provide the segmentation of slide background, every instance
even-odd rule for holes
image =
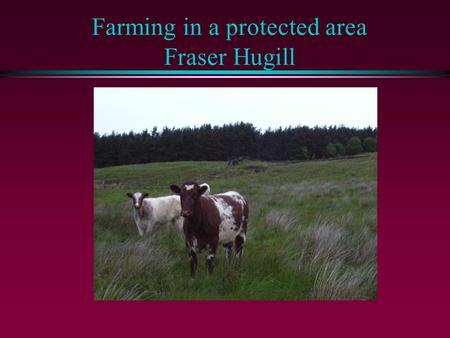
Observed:
[[[217,336],[254,335],[274,336],[293,334],[315,336],[439,336],[448,328],[450,271],[448,210],[449,198],[449,110],[450,79],[340,79],[336,80],[252,79],[137,79],[4,79],[0,80],[0,139],[2,159],[0,178],[2,184],[0,254],[0,319],[2,336],[119,336],[176,334],[186,336],[210,335]],[[379,292],[377,301],[359,302],[93,302],[93,86],[377,86],[379,101],[379,218]],[[3,70],[32,69],[163,69],[163,47],[168,46],[196,50],[259,46],[297,46],[297,69],[404,69],[449,70],[449,28],[450,10],[441,3],[430,1],[418,4],[377,1],[372,7],[363,2],[343,4],[280,2],[264,5],[260,3],[190,3],[157,5],[147,1],[139,3],[83,2],[74,3],[41,1],[33,4],[5,3],[0,14],[1,49],[0,66]],[[369,35],[364,38],[267,39],[261,38],[241,39],[230,44],[214,38],[178,39],[169,43],[150,38],[96,39],[90,36],[92,16],[137,20],[148,15],[153,20],[182,22],[184,15],[204,23],[214,22],[300,19],[319,16],[322,22],[337,19],[367,22]]]

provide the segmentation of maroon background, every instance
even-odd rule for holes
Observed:
[[[393,335],[410,336],[439,335],[448,326],[450,273],[448,248],[450,229],[448,225],[449,157],[449,79],[287,80],[120,80],[0,79],[0,137],[2,156],[0,175],[2,186],[0,253],[0,330],[4,336],[77,336],[88,335],[117,336],[178,334],[184,336],[211,334],[215,336],[301,334],[318,336],[329,335],[363,336]],[[377,86],[379,91],[379,297],[375,302],[93,302],[93,253],[92,166],[93,86]],[[149,38],[100,40],[90,36],[90,18],[94,16],[139,19],[147,15],[156,20],[182,22],[183,15],[206,22],[297,19],[319,16],[322,22],[332,18],[367,22],[369,35],[365,38],[309,39],[241,39],[229,46],[297,46],[297,69],[450,69],[449,10],[434,2],[403,6],[391,1],[379,1],[371,8],[325,3],[292,5],[276,2],[270,5],[220,3],[201,6],[186,2],[181,6],[169,1],[163,8],[147,1],[140,4],[47,3],[3,5],[0,15],[0,69],[162,69],[162,47],[172,45],[179,48],[218,49],[223,42],[217,38],[183,39],[179,37],[172,44]]]

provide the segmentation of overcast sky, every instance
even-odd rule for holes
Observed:
[[[206,123],[213,125],[222,125],[226,123],[249,122],[262,129],[302,125],[311,126],[323,126],[340,125],[363,128],[368,126],[377,127],[377,88],[373,87],[293,88],[238,88],[234,87],[230,88],[139,88],[100,88],[94,88],[94,131],[104,135],[114,131],[122,133],[131,131],[140,132],[145,129],[151,130],[155,125],[160,131],[164,126],[177,128],[199,126]]]

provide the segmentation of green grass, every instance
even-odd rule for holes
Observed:
[[[245,161],[235,167],[228,167],[225,162],[179,162],[121,166],[95,169],[95,299],[102,299],[299,299],[375,299],[377,292],[377,218],[377,194],[376,153],[368,156],[340,160],[291,163],[270,163],[254,161]],[[207,275],[204,252],[199,257],[199,268],[195,277],[190,277],[188,259],[182,235],[171,229],[159,228],[152,238],[140,238],[133,222],[131,204],[125,194],[129,191],[146,191],[153,197],[171,194],[168,186],[173,183],[179,184],[191,180],[210,183],[212,194],[235,189],[248,199],[250,207],[249,225],[243,260],[226,262],[222,248],[217,254],[215,273]]]

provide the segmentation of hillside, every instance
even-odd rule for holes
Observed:
[[[234,167],[227,166],[225,162],[175,162],[109,167],[95,170],[95,299],[372,299],[376,298],[377,254],[377,193],[376,152],[367,156],[343,160],[276,163],[245,161]],[[210,183],[212,193],[235,190],[246,196],[250,205],[250,218],[248,236],[243,261],[226,264],[222,250],[218,251],[217,268],[211,277],[206,274],[204,252],[199,256],[199,272],[194,278],[190,278],[187,255],[181,235],[169,229],[159,229],[152,238],[140,238],[133,221],[131,204],[124,193],[143,190],[153,196],[170,195],[169,184],[193,180]]]

